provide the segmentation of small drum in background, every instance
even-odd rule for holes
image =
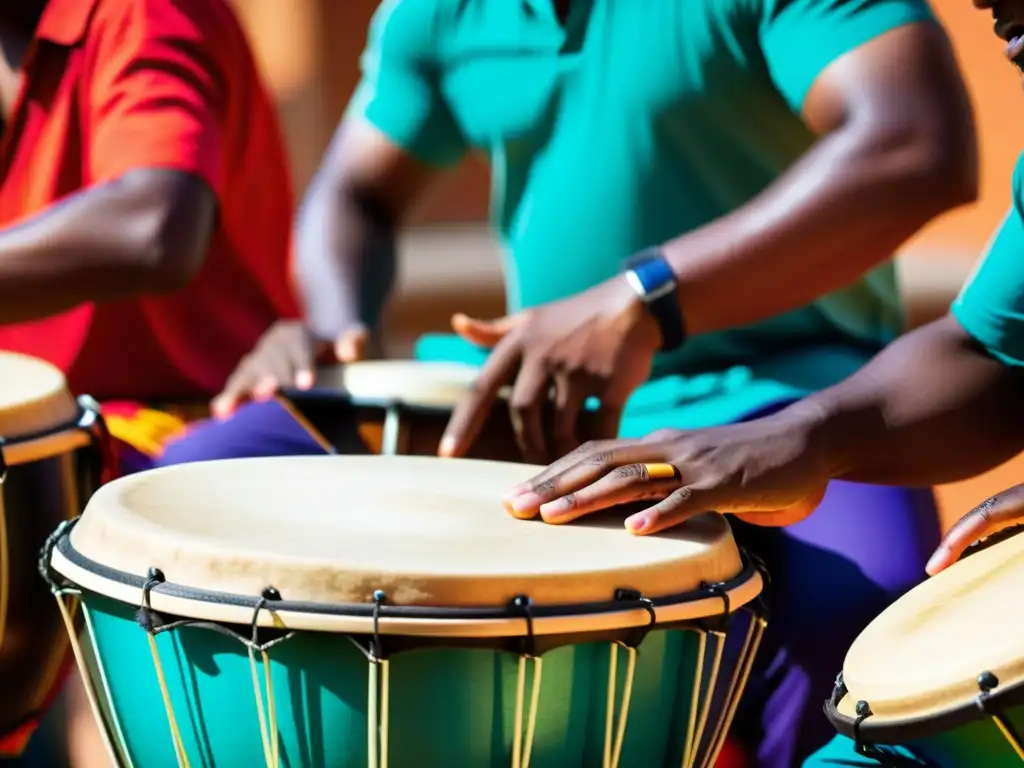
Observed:
[[[77,401],[69,392],[62,372],[47,363],[22,355],[0,352],[0,754],[20,751],[24,741],[19,735],[28,730],[55,690],[68,660],[68,642],[60,613],[55,610],[46,584],[39,576],[39,554],[48,536],[60,522],[78,516],[101,480],[104,437],[97,405],[85,397]]]
[[[234,460],[180,465],[121,478],[98,491],[79,522],[66,525],[53,540],[50,574],[64,594],[81,600],[86,629],[78,658],[118,766],[298,766],[582,768],[592,766],[712,766],[747,679],[766,621],[761,602],[762,573],[737,549],[725,518],[709,512],[666,534],[635,538],[624,531],[620,516],[561,526],[515,520],[500,506],[500,492],[537,472],[537,466],[422,457],[324,456]]]
[[[311,391],[288,390],[283,396],[326,441],[342,454],[436,455],[444,430],[457,403],[473,386],[480,369],[466,364],[391,360],[360,362],[318,371],[316,388]],[[505,398],[500,397],[467,457],[501,461],[522,461],[522,455],[517,445]],[[598,435],[591,415],[584,410],[580,418],[580,442],[614,435]]]
[[[941,768],[998,768],[1024,765],[1024,620],[1018,613],[1024,586],[1024,534],[980,548],[909,592],[880,614],[859,636],[848,652],[833,695],[826,704],[827,717],[841,734],[855,740],[857,752],[874,757],[880,765],[901,764],[890,757],[890,747],[905,746]]]

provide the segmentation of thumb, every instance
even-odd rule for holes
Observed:
[[[508,333],[519,324],[519,315],[509,315],[490,321],[476,319],[462,313],[457,313],[451,317],[451,325],[455,333],[471,343],[485,347],[493,347]]]
[[[335,342],[334,353],[338,361],[342,363],[350,363],[364,359],[369,338],[369,334],[364,326],[360,325],[352,328],[341,334]]]

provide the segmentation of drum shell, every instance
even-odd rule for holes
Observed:
[[[8,602],[4,634],[0,647],[0,735],[11,732],[44,708],[70,659],[67,633],[49,587],[39,573],[40,553],[48,537],[62,521],[78,516],[101,480],[100,451],[90,437],[74,441],[87,444],[60,454],[9,466],[0,490],[6,533],[7,584]]]

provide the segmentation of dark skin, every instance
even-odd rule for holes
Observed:
[[[213,191],[200,179],[174,170],[140,168],[118,179],[80,191],[15,226],[0,229],[0,325],[47,317],[89,301],[109,301],[172,291],[184,286],[200,269],[215,225],[217,203]],[[0,20],[0,102],[5,125],[9,123],[16,101],[21,68],[45,3],[17,0],[3,3]]]
[[[974,199],[978,185],[974,128],[967,98],[946,37],[930,23],[896,29],[834,62],[817,80],[806,99],[803,120],[822,137],[808,153],[762,194],[729,216],[663,245],[679,281],[679,299],[692,334],[725,329],[778,315],[848,283],[890,256],[894,248],[937,214]],[[511,385],[510,412],[526,460],[543,463],[578,446],[577,424],[584,401],[594,395],[602,405],[595,419],[601,434],[616,435],[624,402],[647,377],[660,340],[656,325],[622,278],[616,278],[583,293],[489,323],[455,314],[452,328],[466,339],[493,350],[474,391],[457,406],[439,451],[444,456],[463,456],[473,443],[502,387]],[[390,287],[395,229],[406,212],[441,175],[422,165],[363,122],[343,123],[306,201],[299,231],[299,266],[312,328],[318,337],[333,340],[367,325]],[[552,423],[544,428],[541,415],[552,391],[555,405]],[[382,274],[384,288],[368,288]]]
[[[899,339],[851,378],[769,417],[751,422],[698,431],[665,430],[642,440],[603,441],[580,447],[504,497],[510,513],[523,519],[539,516],[549,523],[566,523],[598,510],[629,502],[654,501],[653,505],[626,518],[626,529],[640,535],[662,531],[708,509],[735,514],[754,524],[777,526],[798,522],[816,509],[830,480],[841,479],[878,484],[929,485],[966,479],[1010,459],[1024,447],[1024,372],[990,357],[950,314]],[[932,575],[951,565],[971,543],[1024,520],[1024,486],[1016,486],[982,503],[950,530],[926,566]],[[997,32],[1009,43],[1007,57],[1016,64],[1024,47],[1024,0],[975,1],[976,6],[994,11]],[[666,463],[675,468],[675,477],[652,480],[645,464]]]

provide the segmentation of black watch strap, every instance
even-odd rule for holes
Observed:
[[[662,339],[661,351],[666,352],[677,349],[685,343],[687,337],[684,318],[678,302],[675,276],[665,257],[657,250],[643,251],[630,259],[627,266],[626,277],[629,282],[658,324]]]

